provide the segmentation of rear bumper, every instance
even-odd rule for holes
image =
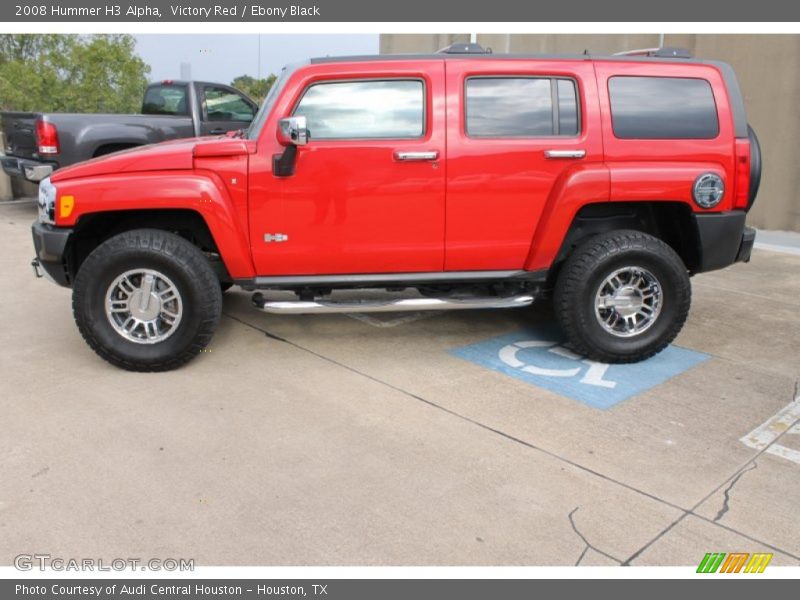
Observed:
[[[68,287],[71,283],[69,278],[64,259],[69,239],[72,234],[72,229],[56,227],[36,221],[32,226],[32,234],[36,257],[33,262],[35,271],[39,267],[48,278],[59,285]]]
[[[31,182],[36,183],[49,176],[57,166],[53,163],[49,163],[0,154],[0,162],[5,173],[13,177],[19,177]]]
[[[746,213],[741,210],[720,213],[694,214],[699,244],[699,254],[698,267],[694,272],[702,272],[720,269],[737,262],[749,262],[755,239],[756,231],[752,228],[745,226]]]

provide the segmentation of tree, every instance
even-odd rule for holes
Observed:
[[[135,39],[129,35],[21,35],[0,35],[0,110],[54,112],[135,112],[139,110],[150,69],[135,53]]]
[[[266,79],[257,79],[249,75],[242,75],[236,78],[231,82],[231,86],[245,93],[260,104],[263,102],[276,79],[276,75],[270,74]]]

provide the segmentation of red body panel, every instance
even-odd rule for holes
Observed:
[[[599,109],[592,63],[577,61],[537,61],[499,59],[475,61],[451,61],[447,63],[448,119],[447,192],[446,270],[481,270],[522,269],[526,263],[537,226],[554,190],[562,190],[559,181],[571,180],[571,174],[584,169],[587,164],[602,164],[603,158]],[[576,81],[580,98],[581,130],[575,137],[556,136],[533,138],[470,138],[465,131],[464,94],[466,79],[471,76],[567,77]],[[547,159],[545,150],[583,150],[587,155],[581,159]],[[602,202],[608,198],[608,183],[598,179],[593,190],[586,190],[592,198]]]
[[[225,265],[232,278],[242,278],[253,277],[255,273],[252,262],[246,225],[246,206],[244,202],[244,192],[230,192],[220,173],[225,171],[222,164],[213,162],[205,165],[219,170],[156,171],[137,173],[134,179],[128,175],[99,175],[94,177],[69,180],[58,187],[59,197],[68,194],[75,197],[75,208],[69,218],[57,220],[57,224],[63,226],[73,226],[81,216],[94,213],[124,210],[159,209],[186,209],[195,211],[203,217],[220,250]],[[227,167],[239,177],[246,177],[247,155],[234,158],[239,164],[228,163]]]
[[[624,140],[614,137],[608,95],[608,78],[615,75],[653,75],[653,63],[630,61],[486,59],[418,59],[310,64],[294,71],[273,105],[256,142],[227,137],[180,140],[118,153],[57,171],[52,177],[60,195],[74,195],[74,212],[56,224],[72,227],[84,214],[117,210],[175,208],[194,210],[205,219],[231,276],[239,280],[264,275],[460,271],[550,268],[577,212],[588,203],[639,201],[681,201],[700,213],[691,196],[692,184],[701,172],[719,173],[727,185],[723,199],[713,212],[741,208],[749,178],[749,143],[735,139],[731,105],[721,75],[714,66],[665,61],[658,64],[658,76],[703,77],[711,83],[719,116],[719,136],[710,140]],[[425,85],[426,133],[416,140],[314,141],[298,148],[294,176],[276,177],[272,171],[273,157],[285,151],[276,138],[278,119],[290,115],[307,85],[326,79],[335,80],[396,77],[421,79]],[[573,137],[474,139],[464,133],[464,80],[471,75],[511,75],[568,77],[575,80],[579,89],[580,133]],[[394,160],[394,151],[437,151],[436,161],[404,163]],[[547,160],[544,150],[585,150],[584,158]],[[288,243],[265,243],[264,234],[287,234]]]
[[[53,184],[68,180],[117,173],[138,173],[142,172],[177,169],[184,170],[192,168],[193,150],[198,141],[197,139],[181,139],[148,146],[134,148],[103,156],[57,170],[51,177]]]
[[[440,161],[407,163],[395,161],[395,151],[438,151],[440,158],[445,156],[444,61],[378,61],[364,63],[314,65],[296,72],[286,85],[285,93],[279,98],[261,133],[251,179],[251,212],[250,227],[255,267],[262,274],[307,274],[442,271],[444,259],[445,171]],[[325,80],[394,78],[422,79],[426,94],[425,112],[427,131],[422,138],[414,140],[322,140],[298,147],[294,176],[276,178],[271,171],[272,157],[286,150],[276,140],[277,121],[291,114],[308,85]],[[266,233],[288,234],[288,243],[263,243]]]
[[[611,179],[610,201],[639,200],[668,200],[685,202],[698,212],[703,211],[692,200],[692,186],[697,176],[709,170],[722,176],[727,191],[713,212],[732,209],[735,176],[733,120],[727,92],[720,73],[716,68],[708,65],[671,63],[660,64],[657,74],[661,77],[689,77],[706,79],[711,84],[719,119],[719,133],[715,139],[679,140],[620,139],[614,136],[608,89],[608,78],[619,75],[636,76],[653,76],[652,63],[605,61],[595,61],[601,110],[605,159],[609,166]]]

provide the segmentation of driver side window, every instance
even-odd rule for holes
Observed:
[[[230,89],[212,86],[206,86],[203,90],[203,102],[206,121],[235,121],[250,122],[254,116],[254,108],[240,95]]]

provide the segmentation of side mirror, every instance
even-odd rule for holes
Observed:
[[[277,137],[280,144],[284,146],[302,146],[307,144],[309,136],[307,126],[307,120],[305,116],[294,116],[281,119],[278,124],[277,133]]]

